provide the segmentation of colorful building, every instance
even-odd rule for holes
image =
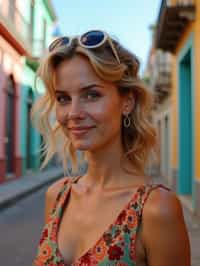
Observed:
[[[36,97],[34,86],[35,73],[38,63],[38,59],[42,54],[51,40],[52,27],[56,18],[52,5],[50,0],[28,0],[24,1],[18,0],[13,1],[5,0],[0,0],[0,92],[0,169],[0,182],[4,182],[10,179],[17,178],[27,173],[27,170],[34,170],[38,168],[40,164],[39,148],[40,148],[41,137],[37,131],[32,128],[30,118],[30,109]]]
[[[41,137],[36,130],[32,127],[30,119],[30,111],[33,103],[38,96],[35,91],[34,85],[35,79],[35,74],[38,64],[38,60],[43,54],[45,50],[48,46],[52,39],[52,31],[53,27],[56,17],[50,1],[41,0],[39,1],[31,1],[31,6],[29,1],[25,1],[27,5],[26,7],[24,3],[24,14],[32,26],[31,28],[32,42],[32,54],[28,57],[24,57],[24,66],[22,75],[21,104],[21,111],[20,115],[22,123],[20,129],[20,141],[22,165],[22,173],[24,174],[28,171],[38,169],[41,160],[39,154],[39,150],[41,141]],[[43,91],[42,87],[37,87],[40,91],[41,95]]]
[[[171,110],[170,149],[170,173],[173,188],[176,190],[185,205],[194,213],[200,215],[200,164],[197,162],[200,155],[200,120],[197,118],[200,113],[200,75],[197,73],[200,68],[200,0],[174,0],[169,1],[163,0],[161,6],[157,24],[157,28],[155,42],[155,47],[163,51],[170,52],[172,56],[172,79],[171,102]]]
[[[171,154],[170,145],[171,119],[172,112],[171,103],[172,79],[172,57],[170,53],[155,48],[155,26],[151,26],[152,36],[152,45],[150,49],[146,67],[144,75],[144,80],[149,88],[153,91],[155,98],[154,106],[152,115],[152,119],[157,129],[157,134],[158,138],[157,145],[157,153],[156,162],[155,159],[152,166],[151,164],[151,169],[152,175],[162,176],[165,180],[170,186],[172,181],[170,175],[170,158]]]

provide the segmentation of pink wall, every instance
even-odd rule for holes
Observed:
[[[6,74],[3,70],[2,66],[0,66],[0,100],[1,98],[0,105],[0,158],[2,159],[4,156],[4,139],[5,121],[5,90],[4,90],[6,82]]]
[[[14,158],[14,164],[15,174],[18,176],[20,173],[20,161],[21,157],[20,150],[20,126],[19,128],[20,122],[19,112],[20,108],[20,88],[23,66],[23,57],[0,35],[0,174],[1,172],[0,182],[4,179],[2,176],[5,171],[5,121],[6,113],[5,115],[6,105],[6,87],[7,81],[10,75],[12,75],[14,80],[15,94],[15,115],[13,128],[15,137],[14,142],[13,152]]]

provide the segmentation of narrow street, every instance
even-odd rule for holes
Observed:
[[[0,214],[0,223],[1,233],[0,250],[1,266],[31,266],[34,257],[36,253],[36,250],[40,235],[43,226],[44,204],[44,194],[47,188],[46,186],[38,191],[31,195],[21,200],[15,205],[7,209],[3,210]]]

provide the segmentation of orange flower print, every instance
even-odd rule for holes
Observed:
[[[133,210],[129,209],[131,210],[127,210],[126,219],[126,223],[129,229],[131,229],[137,226],[137,216],[136,214]]]
[[[53,253],[53,251],[50,245],[46,242],[43,243],[45,244],[42,244],[40,248],[40,252],[38,257],[38,261],[42,262],[40,263],[44,263],[49,259],[50,259]]]
[[[50,223],[51,223],[52,219],[53,219],[52,215],[49,215],[47,219],[46,225]]]
[[[36,260],[33,262],[33,266],[44,266],[44,263],[38,260]]]
[[[103,259],[106,255],[107,251],[106,245],[103,239],[95,246],[94,251],[94,253],[93,254],[96,259],[97,261],[98,259],[98,261]]]
[[[56,217],[53,222],[52,224],[51,231],[51,239],[54,241],[56,241],[57,230],[59,222],[60,219],[57,217]]]

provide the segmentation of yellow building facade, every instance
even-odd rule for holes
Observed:
[[[200,153],[200,73],[198,73],[200,69],[200,0],[178,0],[169,1],[163,0],[160,9],[159,17],[157,23],[156,42],[156,48],[165,51],[170,52],[172,56],[172,73],[171,108],[170,157],[170,173],[173,187],[187,207],[194,213],[200,215],[200,162],[199,164]]]

